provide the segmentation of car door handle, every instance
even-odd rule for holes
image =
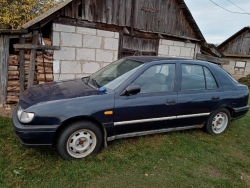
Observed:
[[[166,105],[172,105],[176,104],[176,101],[173,99],[169,99],[167,100],[166,101]]]
[[[219,100],[221,98],[219,97],[212,97],[212,100]]]

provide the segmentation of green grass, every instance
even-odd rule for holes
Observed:
[[[0,188],[17,187],[44,187],[48,188],[61,187],[61,188],[72,187],[80,188],[85,187],[210,187],[250,187],[250,112],[246,117],[232,123],[229,129],[223,134],[219,136],[212,136],[205,133],[200,130],[195,130],[176,132],[143,137],[119,140],[109,143],[109,147],[96,156],[89,157],[83,160],[65,161],[61,159],[55,149],[36,149],[26,148],[21,145],[13,130],[11,119],[9,118],[0,117]]]

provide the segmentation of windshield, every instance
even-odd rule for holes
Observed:
[[[95,73],[91,75],[89,80],[90,80],[92,84],[98,88],[103,87],[104,87],[108,90],[113,90],[117,87],[127,78],[134,73],[137,69],[143,65],[143,63],[137,61],[126,59],[121,59],[107,66]]]

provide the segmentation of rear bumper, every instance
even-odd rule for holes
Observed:
[[[247,113],[249,109],[249,105],[246,106],[238,108],[233,108],[234,111],[233,120],[235,120],[245,116]]]
[[[18,120],[16,110],[17,112],[17,107],[16,107],[13,112],[12,119],[14,127],[14,129],[17,135],[20,139],[21,144],[28,147],[37,147],[52,146],[55,133],[58,126],[59,125],[45,125],[47,126],[39,125],[29,125],[21,124]]]

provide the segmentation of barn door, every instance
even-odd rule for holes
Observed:
[[[125,57],[128,56],[157,56],[158,54],[159,39],[155,38],[145,38],[136,36],[132,36],[123,34],[121,34],[120,39],[119,58]]]

